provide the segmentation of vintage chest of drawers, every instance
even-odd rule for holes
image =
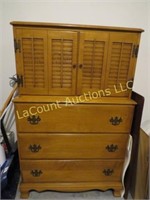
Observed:
[[[105,190],[113,188],[115,196],[120,196],[123,188],[122,181],[123,168],[127,146],[131,129],[134,112],[135,102],[130,98],[135,69],[136,62],[140,37],[142,29],[91,26],[24,22],[12,22],[14,30],[14,37],[18,88],[19,94],[14,100],[16,115],[16,121],[18,136],[18,144],[21,170],[22,180],[20,188],[22,198],[26,198],[30,190],[42,191],[46,190],[67,191],[83,191],[95,189]]]

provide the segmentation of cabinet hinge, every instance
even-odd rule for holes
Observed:
[[[19,38],[18,40],[16,39],[14,39],[14,45],[15,53],[17,53],[17,50],[20,54],[21,52],[21,46]]]
[[[17,81],[16,81],[18,85],[18,87],[23,87],[23,76],[21,75],[17,75]]]
[[[132,57],[138,58],[137,57],[138,55],[139,45],[135,45],[133,46]]]

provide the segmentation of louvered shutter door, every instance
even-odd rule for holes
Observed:
[[[21,46],[20,52],[16,52],[17,66],[17,72],[19,75],[23,75],[23,87],[19,87],[20,93],[21,94],[37,94],[41,95],[41,94],[45,95],[48,94],[48,83],[47,62],[47,31],[39,30],[21,29],[23,30],[20,29],[16,30],[16,32],[17,38],[20,43],[20,48]]]
[[[49,94],[52,95],[73,95],[75,94],[76,80],[77,57],[77,34],[76,32],[66,31],[49,31],[48,38],[48,48],[49,66],[50,74],[49,72],[50,77],[50,81]]]
[[[78,82],[78,94],[82,94],[88,92],[92,92],[104,89],[104,76],[106,65],[106,60],[108,44],[109,34],[110,33],[99,31],[96,32],[81,32],[80,35],[79,57],[79,61]]]
[[[106,77],[105,88],[109,88],[111,91],[111,96],[129,96],[131,92],[131,90],[127,90],[127,86],[126,85],[129,80],[133,79],[134,75],[136,60],[136,58],[133,51],[134,45],[139,43],[139,35],[134,33],[135,34],[129,33],[110,33],[110,39],[108,57],[107,70]]]

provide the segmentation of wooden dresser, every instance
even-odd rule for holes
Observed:
[[[120,196],[123,188],[122,179],[122,174],[126,151],[134,113],[135,101],[131,99],[131,93],[139,45],[140,37],[142,29],[98,26],[45,23],[21,22],[10,22],[13,26],[16,62],[17,79],[19,94],[14,100],[16,115],[16,121],[18,136],[18,143],[22,180],[20,188],[21,194],[21,198],[27,198],[30,190],[42,191],[47,190],[64,191],[68,192],[75,191],[83,191],[95,189],[105,190],[113,188],[115,196]]]

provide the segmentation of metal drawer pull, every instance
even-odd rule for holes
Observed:
[[[119,125],[122,121],[123,123],[123,121],[121,117],[120,118],[116,116],[117,117],[111,117],[109,121],[113,124],[111,125],[117,126],[115,125]]]
[[[110,144],[112,145],[107,145],[106,148],[108,151],[109,152],[116,152],[114,151],[118,150],[118,145]]]
[[[30,115],[27,119],[27,121],[32,125],[36,125],[40,122],[38,121],[41,121],[41,118],[38,116],[32,115],[32,118]]]
[[[42,148],[40,147],[42,146],[34,144],[29,146],[30,151],[35,153],[38,152],[40,152],[38,151]]]
[[[32,176],[37,177],[39,177],[43,172],[40,170],[32,170],[31,172]]]
[[[104,169],[103,174],[104,172],[105,176],[111,176],[113,173],[114,172],[113,169]]]

